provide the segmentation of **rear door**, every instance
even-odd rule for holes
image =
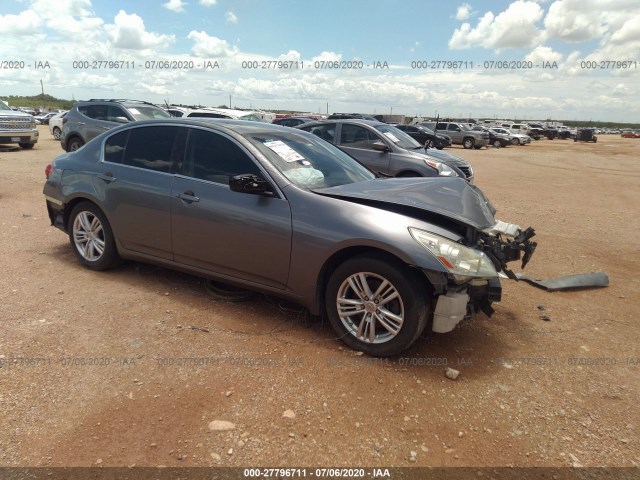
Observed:
[[[194,127],[190,129],[182,173],[176,176],[173,184],[171,201],[172,217],[171,229],[175,261],[191,266],[272,287],[284,289],[288,276],[291,246],[291,213],[288,201],[275,195],[271,197],[230,191],[228,184],[229,177],[241,174],[254,174],[268,178],[252,156],[236,140],[221,133]]]
[[[104,145],[103,160],[100,164],[98,174],[94,181],[98,196],[102,197],[105,210],[115,236],[121,247],[136,252],[167,259],[172,259],[171,230],[171,197],[175,160],[184,147],[187,129],[183,127],[171,126],[142,126],[121,131],[107,138]]]

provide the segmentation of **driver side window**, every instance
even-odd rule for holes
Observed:
[[[231,140],[219,134],[199,129],[191,129],[188,142],[185,163],[184,174],[191,177],[227,185],[230,177],[241,174],[253,174],[262,176],[262,172],[253,160],[236,144]]]
[[[362,126],[356,125],[343,124],[341,132],[341,145],[348,147],[373,150],[373,144],[381,139],[375,134]]]

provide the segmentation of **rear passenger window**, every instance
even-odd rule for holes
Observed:
[[[123,130],[109,137],[105,142],[104,161],[126,165],[164,173],[169,173],[173,171],[173,158],[179,158],[180,154],[179,150],[184,151],[184,142],[175,142],[180,130],[184,134],[179,136],[182,140],[187,129],[170,126],[150,126]]]
[[[191,177],[227,185],[230,177],[242,174],[249,174],[262,175],[258,166],[240,147],[231,140],[219,134],[199,129],[192,129],[189,138],[185,163],[184,174]]]
[[[125,149],[130,130],[124,130],[108,138],[105,142],[104,161],[121,164],[123,161],[124,151]]]

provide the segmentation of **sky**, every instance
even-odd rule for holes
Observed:
[[[0,7],[0,96],[48,94],[62,99],[127,98],[160,103],[184,104],[261,109],[286,109],[322,113],[345,112],[530,120],[549,119],[640,122],[640,0],[469,0],[465,1],[403,0],[156,0],[2,0]]]

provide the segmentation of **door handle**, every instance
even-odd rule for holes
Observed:
[[[104,174],[98,174],[97,177],[107,183],[115,182],[117,179],[114,177],[113,177],[111,172],[107,172]]]
[[[190,190],[186,190],[186,191],[177,195],[177,197],[183,201],[188,204],[190,204],[194,202],[199,202],[200,198],[196,196],[195,196],[194,192]]]

